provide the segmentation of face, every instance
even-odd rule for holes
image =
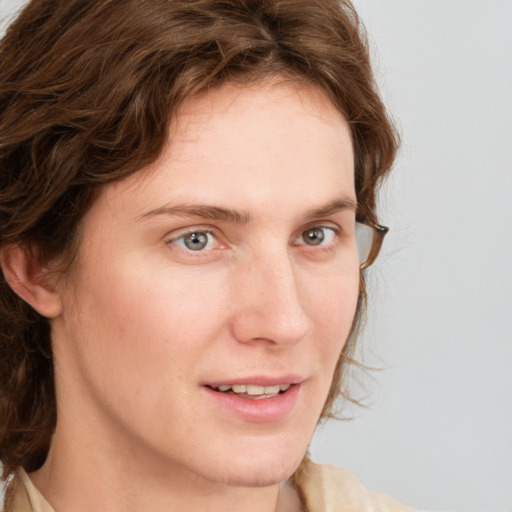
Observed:
[[[112,451],[136,453],[138,462],[151,461],[190,477],[236,485],[269,485],[289,478],[304,455],[328,393],[336,363],[349,332],[356,309],[359,280],[359,264],[354,240],[355,200],[352,145],[347,123],[322,92],[312,87],[289,84],[262,84],[244,88],[226,85],[185,102],[172,126],[169,144],[154,164],[122,181],[107,185],[82,222],[80,254],[60,290],[64,313],[53,322],[60,428],[85,428]]]

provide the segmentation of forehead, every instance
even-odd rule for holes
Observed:
[[[157,208],[173,200],[224,206],[247,210],[274,207],[286,197],[292,197],[306,208],[310,201],[327,202],[341,195],[355,198],[353,169],[354,163],[351,136],[347,122],[321,89],[313,86],[295,83],[267,83],[244,86],[227,84],[203,93],[184,102],[171,124],[168,143],[157,160],[145,169],[120,182],[110,185],[109,193],[127,198],[135,194],[141,198],[148,196]],[[147,205],[141,200],[139,215]]]
[[[352,149],[349,128],[342,114],[338,111],[322,89],[316,86],[295,82],[263,83],[244,86],[229,84],[203,93],[186,101],[181,107],[171,126],[171,134],[166,155],[178,160],[200,155],[198,143],[218,147],[222,150],[228,150],[239,156],[246,155],[254,158],[258,155],[279,161],[302,155],[297,143],[311,140],[311,145],[316,145],[316,149],[327,152],[327,156],[339,156],[330,154],[338,148],[351,157]]]

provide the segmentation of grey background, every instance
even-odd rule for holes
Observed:
[[[370,410],[357,411],[354,422],[329,426],[316,437],[312,451],[315,458],[347,466],[370,487],[382,489],[419,508],[438,510],[512,511],[512,9],[510,0],[356,0],[355,4],[368,28],[376,54],[375,59],[383,91],[402,131],[403,145],[397,166],[382,195],[381,219],[392,227],[382,258],[373,270],[370,320],[364,339],[366,361],[385,369],[372,374],[374,381],[368,380]]]
[[[353,391],[366,395],[367,409],[345,409],[355,417],[351,422],[333,422],[320,429],[311,446],[312,459],[345,466],[359,476],[368,487],[383,490],[417,508],[426,510],[512,512],[512,196],[512,1],[506,0],[358,0],[354,1],[370,33],[379,84],[402,132],[403,146],[393,174],[381,193],[381,219],[392,228],[378,264],[371,270],[369,319],[361,344],[364,362],[381,370],[371,372]],[[23,5],[21,0],[0,0],[0,17]]]

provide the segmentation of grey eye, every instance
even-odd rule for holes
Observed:
[[[219,244],[214,233],[207,230],[201,230],[193,230],[184,233],[168,241],[168,243],[172,245],[178,246],[188,251],[197,252],[204,252],[212,250],[219,247]]]
[[[197,232],[188,233],[182,237],[184,245],[189,249],[193,251],[198,251],[204,249],[208,245],[209,239],[208,233],[206,232],[197,231]]]
[[[315,227],[307,230],[303,232],[302,236],[304,240],[304,242],[308,245],[314,246],[322,244],[325,238],[325,234],[324,229],[319,227]]]

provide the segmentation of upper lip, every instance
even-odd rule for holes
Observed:
[[[229,378],[222,378],[222,380],[209,381],[204,383],[203,385],[215,388],[224,385],[244,385],[271,386],[275,385],[298,384],[303,382],[305,378],[299,375],[293,375],[274,376],[268,376],[258,375]]]

